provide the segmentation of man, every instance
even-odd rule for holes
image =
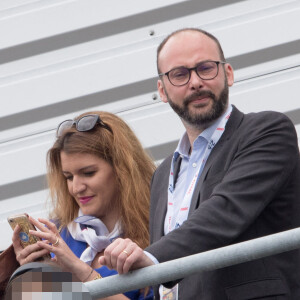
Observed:
[[[271,234],[300,226],[300,175],[299,152],[296,133],[293,125],[287,117],[282,114],[274,112],[244,114],[228,103],[228,86],[232,86],[234,80],[233,69],[225,60],[220,44],[211,34],[197,29],[182,29],[167,37],[158,48],[157,61],[159,74],[158,89],[162,101],[169,104],[182,120],[186,130],[174,154],[169,157],[159,166],[152,179],[150,222],[151,244],[144,252],[129,240],[117,240],[107,248],[100,262],[112,268],[117,268],[120,273],[125,273],[130,269],[152,265],[153,261],[163,262]],[[175,282],[166,285],[173,288],[174,299],[199,299],[203,300],[232,299],[300,299],[300,252],[297,250],[209,272],[203,272],[183,279],[174,287]],[[167,292],[160,286],[160,296]]]

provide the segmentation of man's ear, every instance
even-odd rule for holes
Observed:
[[[228,86],[232,86],[234,82],[234,72],[232,66],[228,63],[226,63],[225,66],[225,71],[227,76]]]
[[[162,80],[160,78],[157,82],[157,86],[158,92],[160,96],[162,102],[163,101],[164,103],[168,103],[167,97],[165,92],[165,88]]]

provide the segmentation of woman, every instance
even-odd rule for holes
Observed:
[[[108,112],[93,112],[83,114],[74,120],[68,120],[61,123],[58,128],[56,141],[48,153],[48,177],[49,187],[54,209],[51,215],[52,222],[45,219],[29,219],[41,231],[31,231],[30,233],[44,240],[21,250],[18,236],[18,229],[14,230],[13,243],[17,259],[21,265],[33,261],[49,252],[54,254],[52,260],[56,261],[64,270],[72,273],[83,282],[117,274],[116,271],[100,265],[98,259],[109,244],[118,237],[129,238],[136,242],[140,247],[144,248],[149,244],[148,221],[150,190],[150,182],[155,166],[128,125],[118,117]],[[113,296],[108,299],[152,299],[151,290],[146,296],[144,292],[136,290],[120,295]],[[125,251],[123,255],[131,255]]]

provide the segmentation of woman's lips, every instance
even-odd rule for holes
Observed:
[[[89,196],[85,197],[80,197],[79,200],[81,204],[85,204],[89,202],[93,197],[94,196]]]

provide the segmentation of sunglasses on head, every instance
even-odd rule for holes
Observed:
[[[70,129],[74,124],[76,127],[77,131],[83,132],[92,130],[95,126],[99,124],[101,127],[105,128],[111,132],[112,132],[111,128],[103,122],[97,114],[89,114],[91,115],[86,115],[76,120],[66,120],[60,123],[57,128],[56,136],[59,137],[62,135],[65,130]]]

